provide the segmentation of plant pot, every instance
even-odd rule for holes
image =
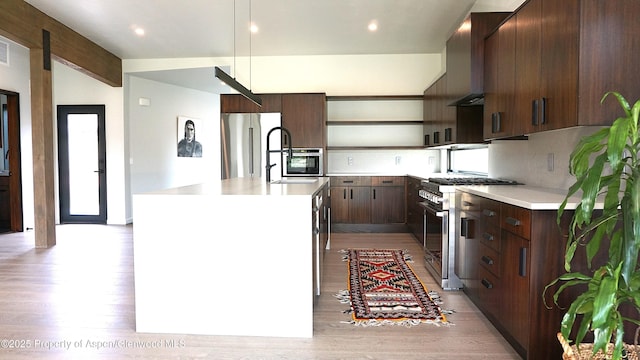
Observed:
[[[592,354],[593,344],[587,343],[581,343],[579,349],[574,345],[570,345],[560,332],[558,332],[557,337],[563,348],[563,360],[607,360],[612,358],[614,344],[607,344],[607,352],[605,355],[601,350],[593,356]],[[627,352],[625,357],[624,354],[622,359],[635,360],[640,360],[640,347],[637,343],[638,333],[636,330],[636,340],[634,345],[625,344],[623,349]]]

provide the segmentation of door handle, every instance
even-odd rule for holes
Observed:
[[[526,247],[522,247],[520,248],[519,257],[519,276],[524,277],[528,276],[527,275],[527,249]]]
[[[512,217],[507,217],[505,220],[506,223],[512,226],[519,226],[521,225],[521,221]]]
[[[490,217],[494,217],[496,214],[496,212],[488,209],[483,209],[482,214],[485,216]]]
[[[461,228],[460,233],[461,231],[461,236],[466,237],[467,235],[468,229],[468,225],[467,218],[461,218]]]
[[[101,174],[105,172],[103,169],[98,169],[100,170],[95,170],[94,173],[101,173]]]
[[[495,112],[493,113],[492,114],[492,133],[499,133],[501,130],[501,113],[499,112]]]
[[[471,227],[473,219],[463,218],[461,218],[461,236],[463,236],[468,239],[473,239],[474,237],[473,231]]]
[[[251,126],[249,129],[249,169],[251,176],[253,176],[254,170],[254,155],[253,157],[254,152],[254,148],[253,144],[254,138],[254,134],[253,132],[254,130]]]
[[[482,285],[488,289],[492,289],[493,288],[493,284],[488,280],[484,278],[481,281]]]

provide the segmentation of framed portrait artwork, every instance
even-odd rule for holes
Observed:
[[[197,134],[199,129],[202,129],[200,120],[194,118],[182,116],[178,116],[177,121],[177,157],[202,157],[202,144],[197,139]]]

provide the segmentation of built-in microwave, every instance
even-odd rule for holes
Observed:
[[[289,156],[288,152],[284,151],[284,157],[283,176],[323,176],[323,152],[321,148],[294,148],[292,152],[292,156]]]

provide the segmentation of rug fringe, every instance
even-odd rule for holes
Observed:
[[[424,320],[413,319],[399,320],[401,321],[393,320],[383,320],[369,319],[367,320],[361,320],[341,321],[341,323],[354,325],[355,326],[367,327],[392,326],[398,326],[411,327],[426,323],[431,324],[438,326],[450,326],[454,324],[448,323],[443,323],[438,321]]]
[[[333,295],[339,300],[340,303],[345,304],[351,304],[351,300],[350,295],[348,290],[340,290],[337,294]]]
[[[429,320],[407,319],[398,321],[396,320],[383,320],[370,319],[366,320],[358,320],[342,321],[339,323],[350,324],[365,327],[389,325],[395,325],[409,327],[425,323],[429,324],[450,326],[455,325],[449,321],[446,322]],[[342,304],[349,304],[350,308],[342,311],[343,314],[353,314],[353,309],[351,306],[351,298],[348,290],[341,290],[333,296]],[[437,292],[433,291],[429,291],[429,295],[436,304],[441,305],[443,302]],[[440,312],[445,315],[451,315],[457,311],[450,309],[447,310],[439,308]]]

